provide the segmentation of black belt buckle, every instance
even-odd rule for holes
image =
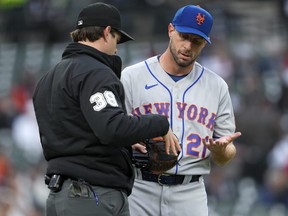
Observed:
[[[61,175],[54,174],[50,179],[49,184],[48,182],[48,187],[51,191],[56,192],[57,192],[61,190],[64,179]]]
[[[201,176],[202,175],[193,175],[190,181],[190,183],[193,182],[199,181],[199,180]]]
[[[171,176],[169,174],[163,173],[164,174],[159,174],[157,180],[158,184],[162,185],[160,186],[167,185],[168,184],[167,179],[165,182],[165,177]]]

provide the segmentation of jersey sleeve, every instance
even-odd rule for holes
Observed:
[[[235,132],[235,119],[234,114],[233,107],[227,84],[225,82],[225,85],[223,85],[218,111],[217,117],[215,122],[213,138],[218,138],[224,136],[229,135]]]
[[[123,86],[118,78],[112,72],[103,70],[96,73],[90,73],[83,79],[85,83],[82,84],[78,87],[81,89],[79,94],[82,112],[90,127],[93,131],[96,137],[104,144],[108,144],[120,146],[127,146],[144,140],[145,139],[163,135],[166,134],[169,128],[169,124],[167,118],[159,115],[150,115],[138,117],[129,115],[127,115],[124,102],[124,91]]]

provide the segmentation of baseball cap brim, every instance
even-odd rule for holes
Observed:
[[[98,3],[91,4],[87,6],[82,9],[78,16],[76,27],[78,29],[84,28],[85,27],[94,26],[105,27],[109,26],[113,29],[117,31],[121,34],[121,38],[119,42],[117,43],[123,43],[127,41],[133,40],[135,39],[122,30],[121,23],[121,18],[120,13],[116,7],[112,5],[103,3],[102,2],[98,2]]]
[[[209,37],[199,30],[194,28],[192,28],[185,26],[180,26],[176,25],[174,26],[177,31],[181,33],[195,34],[200,36],[204,38],[210,45],[211,43],[211,41]]]
[[[122,30],[118,30],[116,31],[120,32],[121,36],[121,38],[119,42],[117,43],[119,44],[132,40],[136,40],[128,34]]]

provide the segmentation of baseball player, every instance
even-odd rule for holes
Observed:
[[[208,216],[207,197],[203,176],[210,173],[210,158],[219,165],[227,164],[237,153],[233,141],[240,136],[240,132],[235,132],[235,125],[233,109],[227,85],[223,79],[213,72],[196,61],[202,50],[206,45],[211,43],[209,36],[213,23],[213,19],[209,12],[198,6],[189,5],[179,9],[176,13],[172,22],[168,26],[168,35],[170,39],[168,47],[164,53],[150,58],[134,65],[127,67],[122,71],[121,80],[124,84],[127,111],[137,116],[148,114],[160,114],[165,116],[169,119],[170,125],[182,145],[182,150],[178,157],[178,164],[173,168],[159,175],[135,168],[135,181],[131,196],[129,197],[130,213],[134,216]],[[145,148],[141,148],[140,144],[135,144],[134,148],[145,153]]]

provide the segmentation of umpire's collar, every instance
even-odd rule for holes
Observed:
[[[62,56],[63,60],[64,58],[68,58],[72,55],[79,54],[85,54],[90,56],[94,58],[100,62],[106,65],[111,68],[118,78],[120,78],[122,66],[122,61],[120,57],[116,55],[109,55],[98,50],[90,46],[85,45],[80,43],[70,43],[66,48],[63,53]]]

